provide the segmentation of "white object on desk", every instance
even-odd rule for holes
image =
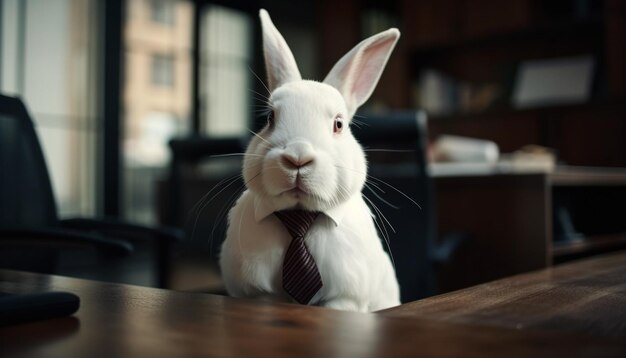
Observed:
[[[494,163],[498,160],[499,154],[499,150],[497,144],[491,141],[451,135],[442,135],[435,141],[433,149],[436,160],[448,162]]]

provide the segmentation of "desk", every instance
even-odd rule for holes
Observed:
[[[623,204],[626,200],[626,169],[608,168],[558,167],[554,172],[511,171],[504,168],[495,168],[490,172],[481,170],[486,168],[479,166],[477,171],[461,170],[455,173],[451,165],[445,170],[440,170],[434,181],[437,207],[437,229],[440,234],[451,232],[463,232],[469,238],[459,249],[447,265],[436,269],[439,292],[448,292],[505,277],[542,268],[584,256],[626,248],[626,224],[623,218]],[[568,235],[563,235],[563,221],[557,220],[569,218],[573,231]]]
[[[476,324],[522,330],[556,330],[606,336],[626,337],[626,250],[618,253],[610,254],[511,277],[406,304],[383,311],[388,316],[419,318],[457,324]]]
[[[0,290],[11,292],[29,292],[47,290],[64,290],[76,293],[81,297],[81,309],[73,317],[0,328],[0,344],[4,355],[19,356],[71,357],[98,356],[118,357],[229,356],[235,357],[258,356],[285,357],[315,356],[319,357],[472,356],[534,357],[539,356],[626,356],[626,344],[622,337],[605,337],[602,329],[591,329],[592,335],[568,329],[569,320],[556,321],[549,331],[530,325],[515,330],[507,326],[505,317],[493,325],[476,314],[457,319],[436,312],[453,312],[451,306],[464,307],[477,313],[485,307],[484,299],[491,297],[493,286],[482,286],[463,294],[461,302],[449,295],[410,304],[376,314],[351,313],[298,305],[278,304],[194,293],[185,293],[126,285],[105,283],[55,276],[0,270]],[[537,294],[550,291],[551,282],[565,283],[571,275],[588,272],[587,289],[572,290],[567,298],[586,302],[607,290],[614,290],[612,309],[598,310],[595,327],[603,327],[603,322],[616,323],[615,310],[623,314],[625,285],[623,278],[626,253],[618,255],[540,272],[526,277],[526,284],[535,288]],[[505,296],[514,297],[518,286],[506,284],[506,280],[498,282],[500,302],[505,302],[509,317],[518,310],[514,300],[504,301]],[[537,312],[561,308],[562,301],[545,301]],[[562,315],[573,319],[579,316],[579,307],[573,306]],[[624,335],[625,331],[622,318],[619,330],[609,330],[611,335]],[[491,317],[495,320],[499,313],[491,309]],[[491,299],[491,308],[496,307],[497,300]],[[526,298],[533,296],[526,290]]]

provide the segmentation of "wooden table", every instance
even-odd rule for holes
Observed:
[[[385,316],[420,318],[455,324],[475,324],[521,330],[574,332],[598,336],[613,336],[626,338],[626,251],[579,261],[525,274],[515,276],[402,305],[382,312]]]
[[[73,292],[81,296],[81,309],[72,317],[0,328],[0,351],[2,356],[83,357],[101,356],[118,357],[227,356],[235,357],[258,356],[285,357],[300,356],[339,357],[367,356],[372,357],[418,356],[560,356],[626,356],[626,330],[624,326],[626,253],[614,255],[508,279],[458,292],[412,303],[375,314],[362,314],[295,305],[270,303],[195,293],[187,293],[4,270],[0,270],[0,292],[23,292],[61,290]]]

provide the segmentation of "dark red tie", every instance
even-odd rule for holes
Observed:
[[[302,304],[308,304],[313,297],[323,285],[320,273],[312,256],[305,244],[304,237],[309,228],[315,220],[319,213],[300,210],[287,210],[274,213],[281,221],[293,238],[286,252],[283,264],[283,287],[287,293],[293,297],[298,302]]]

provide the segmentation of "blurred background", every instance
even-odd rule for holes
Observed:
[[[236,181],[231,187],[219,182],[240,172],[240,158],[214,158],[219,154],[242,151],[249,135],[266,121],[257,115],[267,93],[260,80],[265,80],[257,9],[266,8],[291,48],[304,78],[322,79],[336,61],[363,38],[391,27],[398,27],[403,34],[372,97],[360,112],[388,118],[394,113],[416,113],[427,121],[423,156],[430,161],[417,175],[411,165],[399,168],[397,186],[425,207],[414,214],[427,217],[420,228],[401,230],[399,240],[429,240],[404,260],[432,260],[432,264],[402,275],[426,277],[410,298],[421,297],[626,246],[626,225],[618,205],[624,198],[626,155],[626,3],[618,0],[425,0],[267,1],[141,0],[0,0],[0,93],[20,97],[30,111],[45,156],[60,216],[114,217],[149,226],[168,225],[183,229],[187,237],[172,249],[169,288],[213,292],[221,287],[214,260],[223,234],[224,215],[242,183]],[[421,194],[413,177],[424,174],[430,178],[419,182],[429,194]],[[391,131],[386,148],[393,149],[394,135]],[[149,280],[133,279],[130,283],[151,284]],[[392,171],[384,171],[394,183]],[[380,208],[394,215],[391,207]]]

